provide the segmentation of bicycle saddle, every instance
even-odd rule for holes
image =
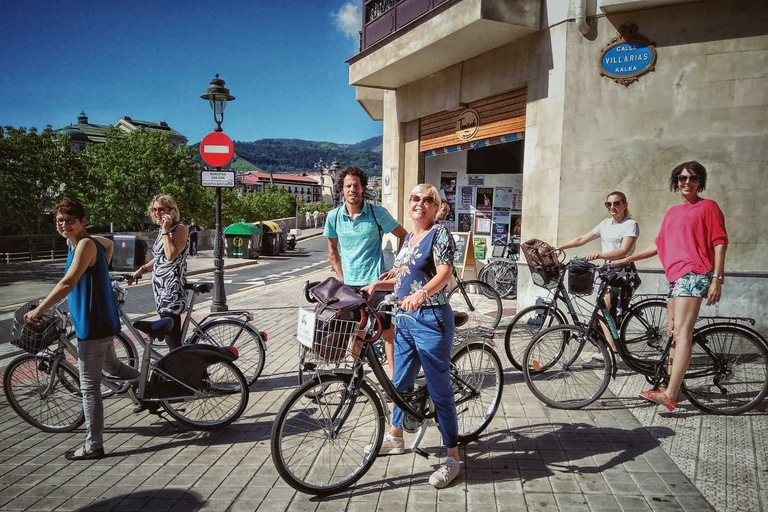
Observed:
[[[187,283],[184,287],[185,290],[193,290],[197,293],[209,293],[213,288],[213,283]]]
[[[137,321],[133,324],[136,329],[150,336],[150,338],[157,339],[161,339],[173,329],[174,325],[174,320],[171,318],[163,318],[156,321]]]
[[[457,328],[462,326],[466,324],[469,319],[469,315],[467,313],[461,312],[453,312],[454,316],[455,326]]]

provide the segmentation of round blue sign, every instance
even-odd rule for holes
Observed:
[[[655,48],[639,41],[621,42],[609,48],[602,53],[600,61],[600,67],[604,74],[613,77],[629,77],[641,75],[651,69],[655,63]]]

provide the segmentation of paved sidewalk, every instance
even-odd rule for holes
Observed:
[[[134,415],[126,398],[111,399],[106,402],[106,458],[95,462],[67,462],[61,454],[83,443],[83,431],[67,434],[48,434],[35,431],[17,417],[2,398],[0,413],[0,510],[184,511],[328,511],[435,512],[531,510],[553,511],[680,510],[700,512],[714,509],[664,450],[667,441],[691,436],[685,426],[677,423],[644,427],[622,402],[610,393],[591,410],[565,411],[546,408],[530,394],[519,373],[507,370],[502,404],[489,430],[477,442],[461,448],[464,469],[458,482],[438,492],[427,481],[443,455],[437,429],[430,429],[421,446],[434,455],[428,460],[414,454],[379,458],[371,470],[351,491],[322,500],[295,492],[279,478],[270,458],[269,437],[274,415],[296,384],[297,346],[294,338],[297,306],[304,305],[300,293],[303,280],[297,279],[252,289],[229,297],[230,307],[254,310],[258,328],[269,333],[267,365],[260,379],[254,384],[246,413],[236,424],[215,432],[193,432],[145,414]],[[330,274],[326,271],[315,274],[318,279]]]

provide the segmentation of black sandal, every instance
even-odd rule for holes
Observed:
[[[86,451],[85,446],[65,453],[65,458],[70,461],[83,460],[89,460],[100,459],[104,457],[105,455],[103,448],[90,451]]]

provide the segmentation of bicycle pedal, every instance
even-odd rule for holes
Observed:
[[[426,452],[420,448],[416,447],[418,448],[413,448],[413,450],[412,451],[426,459],[429,459],[430,455]]]

